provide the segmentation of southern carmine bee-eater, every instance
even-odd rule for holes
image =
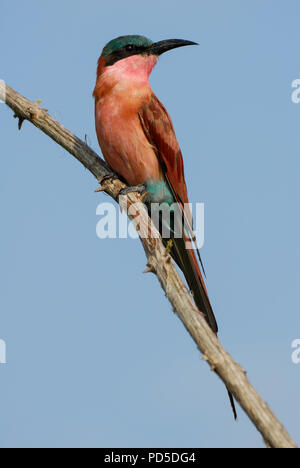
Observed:
[[[153,93],[149,83],[149,76],[161,54],[175,48],[197,44],[191,41],[172,39],[154,43],[146,37],[135,35],[117,37],[105,46],[98,62],[96,85],[94,91],[96,132],[103,155],[109,166],[130,186],[129,190],[144,192],[147,207],[152,203],[167,204],[171,207],[175,203],[182,208],[181,223],[185,224],[183,236],[175,236],[171,225],[168,246],[172,256],[184,274],[197,306],[204,315],[212,330],[217,334],[218,328],[197,258],[198,251],[186,247],[187,240],[194,241],[191,215],[183,209],[189,202],[184,173],[183,159],[170,116],[165,108]],[[232,395],[229,393],[231,404],[236,419],[236,411]]]

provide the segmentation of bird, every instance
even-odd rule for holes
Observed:
[[[169,234],[163,239],[176,263],[182,271],[198,308],[214,333],[218,334],[218,327],[205,284],[201,269],[202,261],[194,238],[192,215],[186,207],[190,203],[185,178],[183,158],[172,121],[166,109],[153,92],[148,79],[160,56],[164,53],[176,48],[198,44],[190,40],[172,39],[155,42],[141,35],[128,35],[115,38],[106,44],[98,61],[96,83],[93,94],[95,102],[95,123],[98,142],[105,160],[110,167],[129,187],[121,192],[138,191],[143,194],[144,201],[149,210],[151,204],[165,204],[170,207],[170,217],[168,221]],[[238,419],[232,394],[228,391],[234,417]],[[160,215],[158,226],[161,232],[165,221]],[[183,224],[182,235],[176,235],[178,226]],[[185,248],[189,240],[196,248]],[[180,209],[174,210],[174,204]]]

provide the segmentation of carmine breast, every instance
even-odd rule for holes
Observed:
[[[113,170],[119,174],[131,185],[138,185],[148,180],[156,180],[161,178],[161,169],[157,157],[153,148],[147,139],[142,128],[138,114],[141,107],[150,96],[151,90],[145,89],[145,87],[127,86],[123,83],[117,83],[106,96],[96,99],[95,106],[96,129],[98,139],[104,158]]]

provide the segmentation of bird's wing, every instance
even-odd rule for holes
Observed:
[[[176,200],[182,204],[189,203],[187,189],[185,181],[183,160],[180,148],[177,140],[172,122],[168,113],[163,105],[153,93],[150,98],[141,108],[139,114],[140,120],[144,131],[149,141],[155,149],[165,174],[173,191],[176,196]]]
[[[146,136],[155,150],[162,167],[166,179],[173,193],[176,202],[183,208],[184,204],[188,203],[188,195],[185,181],[183,159],[171,119],[167,111],[153,93],[151,97],[141,108],[139,114],[140,120]],[[184,215],[189,239],[174,240],[174,258],[182,269],[185,275],[200,310],[204,312],[213,330],[217,332],[217,326],[201,272],[196,258],[194,250],[183,248],[186,240],[194,241],[194,235],[192,227],[192,215],[184,209]]]
[[[140,109],[139,116],[142,126],[147,138],[154,148],[164,173],[164,175],[170,187],[176,202],[181,206],[184,219],[185,219],[185,228],[191,243],[195,245],[198,257],[205,276],[205,273],[199,250],[196,243],[196,238],[193,229],[193,223],[192,214],[190,210],[188,195],[185,179],[183,158],[176,136],[172,121],[166,109],[153,93],[150,98]]]

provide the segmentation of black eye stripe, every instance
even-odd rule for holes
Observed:
[[[143,53],[148,48],[141,46],[137,46],[133,44],[128,44],[126,45],[120,49],[111,53],[107,58],[106,56],[106,65],[110,66],[111,65],[124,58],[141,53]]]

